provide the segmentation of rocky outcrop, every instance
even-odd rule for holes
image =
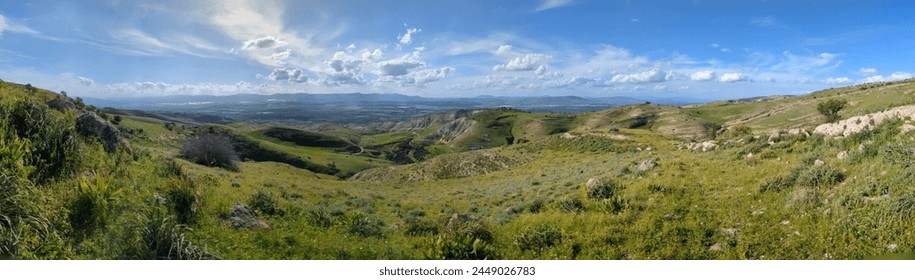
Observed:
[[[449,142],[453,140],[463,134],[470,129],[476,124],[476,121],[464,117],[452,121],[445,124],[440,127],[437,130],[425,137],[425,140],[429,141],[440,140],[445,142]]]
[[[865,131],[871,130],[875,128],[885,121],[893,119],[900,119],[911,118],[915,119],[915,105],[904,106],[896,107],[885,111],[858,116],[853,117],[833,123],[823,124],[816,127],[813,133],[831,137],[845,137]]]
[[[51,108],[59,111],[74,110],[78,107],[72,102],[66,99],[62,98],[57,98],[46,102],[47,106]]]
[[[116,151],[120,143],[120,135],[117,128],[109,122],[93,112],[86,112],[77,117],[76,124],[77,130],[83,135],[99,139],[107,153],[112,153]]]

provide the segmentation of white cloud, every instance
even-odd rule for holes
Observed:
[[[281,46],[286,45],[286,43],[280,39],[273,36],[267,36],[263,37],[249,40],[243,42],[242,49],[246,50],[261,49],[270,49]]]
[[[658,84],[653,87],[654,90],[663,91],[667,89],[669,87],[666,85],[662,85]]]
[[[610,81],[612,83],[651,83],[662,82],[670,79],[672,76],[670,73],[664,72],[659,69],[655,68],[647,71],[637,73],[629,74],[618,74],[612,77]]]
[[[79,76],[78,79],[80,84],[84,86],[90,86],[94,84],[95,82],[93,79],[85,77]]]
[[[864,74],[871,74],[876,73],[877,70],[874,68],[861,68],[859,71],[859,73]]]
[[[291,51],[292,50],[288,49],[282,52],[276,52],[270,55],[269,58],[275,61],[279,64],[285,64],[285,60],[288,59],[291,54]]]
[[[24,25],[16,23],[12,21],[8,20],[2,15],[0,15],[0,37],[5,32],[21,33],[34,35],[38,35],[38,32]]]
[[[360,84],[365,84],[365,79],[362,70],[365,65],[373,65],[375,61],[381,58],[383,54],[380,49],[370,50],[366,49],[356,53],[349,53],[342,51],[335,52],[331,59],[325,61],[324,64],[328,68],[319,68],[311,70],[318,74],[319,79],[318,83],[325,85]]]
[[[497,55],[507,55],[512,53],[512,48],[514,48],[510,45],[502,45],[500,46],[499,46],[495,53]]]
[[[572,3],[574,1],[572,0],[544,0],[535,10],[536,12],[552,9],[561,7],[566,6]]]
[[[913,77],[913,73],[903,72],[893,72],[890,76],[886,77],[879,75],[870,76],[866,78],[861,81],[863,83],[886,82],[897,81],[901,80],[910,79]]]
[[[493,67],[493,71],[533,71],[537,69],[550,61],[551,56],[543,54],[527,54],[523,56],[516,57],[504,64],[500,64]]]
[[[398,58],[384,61],[378,63],[379,72],[377,73],[381,76],[403,76],[408,74],[410,70],[426,65],[420,58],[419,50]]]
[[[302,69],[294,68],[296,69],[276,68],[265,78],[275,81],[287,81],[293,83],[303,83],[308,81],[308,77],[307,77]]]
[[[694,81],[707,81],[711,80],[715,78],[715,72],[713,71],[707,70],[705,71],[700,71],[694,72],[690,75],[690,79]]]
[[[747,81],[747,77],[743,74],[738,72],[731,72],[729,73],[725,73],[719,76],[718,80],[719,82],[728,83],[743,81]]]
[[[852,83],[852,80],[846,77],[842,77],[836,78],[831,77],[826,79],[823,81],[827,84],[839,85],[844,84],[848,84]]]
[[[419,32],[421,32],[421,30],[416,28],[410,28],[406,30],[405,34],[398,36],[399,45],[408,45],[412,43],[413,39],[413,34],[415,34]]]
[[[787,51],[783,53],[785,60],[771,67],[772,70],[782,71],[795,74],[813,74],[836,68],[843,62],[836,59],[841,55],[832,53],[824,52],[817,55],[810,56],[794,55]]]
[[[445,68],[433,69],[425,69],[414,71],[404,75],[396,76],[383,76],[379,77],[379,81],[386,82],[396,82],[402,86],[423,86],[429,83],[437,81],[446,77],[451,73],[455,71],[455,69],[451,67],[443,67]]]

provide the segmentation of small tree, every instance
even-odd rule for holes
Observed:
[[[817,107],[818,112],[825,116],[828,122],[835,122],[838,118],[838,112],[846,107],[848,104],[847,100],[843,99],[832,99],[825,101],[818,104]]]
[[[180,151],[180,155],[190,161],[200,164],[210,166],[227,168],[231,170],[237,170],[236,162],[238,161],[238,157],[234,150],[232,140],[227,136],[221,134],[211,133],[200,134],[184,143]]]

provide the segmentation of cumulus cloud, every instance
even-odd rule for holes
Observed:
[[[291,51],[292,50],[288,49],[282,52],[276,52],[270,55],[269,57],[270,59],[275,61],[279,64],[284,64],[286,59],[288,59],[291,54]]]
[[[360,84],[364,84],[365,80],[361,71],[365,65],[370,65],[382,57],[383,53],[380,49],[370,50],[367,49],[357,53],[350,53],[342,51],[335,52],[331,59],[326,60],[324,64],[329,68],[314,70],[319,78],[318,83],[325,85]]]
[[[507,55],[512,53],[512,51],[513,47],[510,45],[502,45],[498,47],[498,48],[495,52],[496,55]]]
[[[412,43],[413,39],[413,34],[417,34],[415,33],[421,32],[421,30],[416,28],[410,28],[406,30],[406,32],[402,35],[398,36],[398,40],[400,45],[408,45]]]
[[[296,69],[276,68],[265,78],[275,81],[287,81],[293,83],[303,83],[308,81],[308,77],[307,77],[302,69],[294,68]]]
[[[700,71],[694,72],[690,75],[690,79],[694,81],[707,81],[711,80],[715,78],[715,72],[713,71],[707,70],[705,71]]]
[[[504,64],[500,64],[493,67],[493,71],[533,71],[537,69],[541,66],[548,62],[551,58],[551,56],[543,54],[527,54],[523,56],[516,57]]]
[[[534,10],[538,12],[542,11],[561,7],[566,6],[572,3],[574,1],[572,0],[545,0]]]
[[[95,82],[93,79],[85,77],[79,76],[78,79],[80,84],[84,86],[90,86],[94,84]]]
[[[913,74],[906,72],[895,72],[890,75],[891,76],[885,77],[881,75],[876,75],[868,77],[862,80],[862,83],[885,82],[897,81],[902,80],[909,79],[913,78]]]
[[[861,68],[859,71],[859,73],[864,74],[871,74],[876,73],[877,70],[874,68]]]
[[[719,76],[718,79],[719,82],[728,83],[738,82],[741,81],[746,81],[747,77],[743,74],[738,72],[732,72],[728,73],[725,73]]]
[[[826,79],[823,81],[827,84],[839,85],[844,84],[848,84],[852,83],[852,80],[846,77],[842,77],[836,78],[831,77]]]
[[[379,73],[380,76],[400,76],[407,75],[410,70],[426,65],[421,61],[419,51],[415,51],[399,58],[383,61],[378,63]]]
[[[269,35],[264,37],[248,40],[243,42],[242,49],[246,50],[265,49],[273,48],[287,44],[280,39]]]
[[[659,69],[655,68],[647,71],[637,73],[629,74],[618,74],[612,77],[610,81],[612,83],[633,83],[637,84],[642,83],[651,83],[662,82],[670,79],[672,76],[670,73],[664,72]]]
[[[420,86],[443,79],[456,70],[455,68],[449,67],[443,67],[445,68],[433,69],[425,69],[414,71],[404,75],[396,76],[383,76],[379,77],[379,81],[388,82],[396,82],[402,86],[412,85],[416,86]]]

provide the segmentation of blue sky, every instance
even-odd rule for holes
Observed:
[[[831,87],[911,78],[915,72],[915,5],[905,1],[626,1],[554,0],[522,1],[349,1],[134,1],[104,0],[96,1],[5,1],[0,4],[0,79],[34,85],[79,96],[120,97],[185,94],[391,92],[425,96],[474,96],[483,94],[517,96],[550,95],[683,97],[717,99],[777,94],[798,94]]]

